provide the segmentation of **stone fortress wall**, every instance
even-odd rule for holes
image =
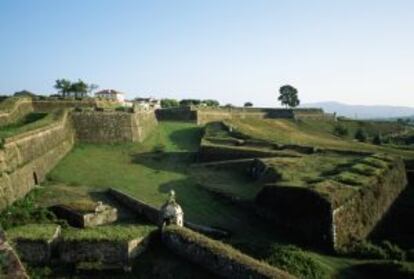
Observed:
[[[77,139],[82,142],[95,143],[111,143],[134,142],[142,142],[149,134],[157,124],[157,122],[153,111],[140,111],[132,113],[119,112],[115,111],[104,111],[100,112],[90,111],[86,111],[82,112],[72,112],[72,117]]]
[[[235,118],[243,119],[247,118],[266,119],[266,118],[273,119],[334,119],[334,115],[325,113],[322,109],[306,108],[293,109],[273,108],[232,108],[221,107],[213,108],[207,107],[205,108],[201,107],[187,106],[189,107],[184,107],[161,109],[157,110],[157,118],[160,120],[189,121],[193,121],[199,125],[203,125],[209,122],[227,120]]]
[[[34,110],[32,102],[29,98],[10,98],[2,102],[0,106],[0,126],[4,126],[15,122]]]
[[[283,227],[300,236],[305,240],[311,243],[318,243],[337,251],[345,250],[354,241],[362,240],[368,237],[378,223],[387,212],[392,204],[407,185],[407,178],[404,163],[401,158],[396,157],[389,161],[389,166],[381,173],[371,175],[369,184],[360,186],[350,185],[342,185],[329,180],[323,181],[311,188],[307,188],[295,186],[279,186],[267,184],[258,194],[256,198],[256,208],[259,215],[279,226]]]
[[[47,173],[53,169],[57,164],[72,148],[76,140],[82,142],[105,143],[130,142],[139,142],[145,139],[157,124],[154,111],[139,111],[134,113],[120,112],[75,112],[66,108],[81,107],[92,107],[95,103],[82,101],[35,101],[25,98],[17,99],[7,111],[0,114],[0,118],[3,117],[4,126],[31,112],[52,112],[58,115],[57,120],[46,126],[3,139],[3,143],[0,149],[0,209],[5,208],[16,200],[26,195],[36,185],[42,182],[45,178]]]
[[[37,184],[44,180],[46,175],[71,149],[74,143],[74,136],[72,127],[70,123],[69,111],[62,111],[59,119],[55,122],[47,126],[31,131],[30,131],[5,139],[3,147],[0,151],[0,209],[1,209],[12,203],[17,199],[22,197],[32,189]]]

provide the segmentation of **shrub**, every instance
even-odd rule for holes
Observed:
[[[381,259],[385,260],[386,259],[393,260],[402,261],[406,259],[406,253],[401,248],[394,244],[388,241],[382,241],[380,245],[376,245],[368,241],[364,240],[359,242],[354,243],[348,252],[353,256],[358,258],[367,259]]]
[[[297,247],[290,245],[286,246],[274,245],[271,249],[271,256],[266,259],[266,261],[273,265],[285,270],[301,278],[317,279],[318,278],[329,278],[327,270],[317,261],[305,252]]]
[[[364,240],[363,241],[355,242],[349,249],[349,254],[354,257],[364,259],[387,259],[388,257],[387,252],[382,248],[368,241]]]
[[[179,102],[177,100],[173,99],[161,99],[161,107],[164,108],[178,107],[179,106]]]
[[[356,137],[354,138],[361,142],[366,142],[367,140],[367,135],[365,131],[363,129],[359,128],[356,132],[354,137]]]
[[[0,215],[0,227],[6,230],[13,227],[29,223],[37,223],[35,222],[43,223],[47,223],[52,221],[56,219],[54,215],[46,208],[39,207],[35,204],[34,200],[36,193],[33,191],[23,199],[17,201],[12,205],[6,208]]]
[[[406,253],[401,248],[394,244],[388,241],[383,241],[380,246],[386,251],[388,258],[389,259],[401,261],[405,260],[406,256]]]
[[[152,150],[155,153],[161,153],[165,152],[166,147],[165,146],[164,144],[158,144],[154,146]]]
[[[407,251],[406,255],[406,259],[409,261],[414,261],[414,249],[411,249]]]
[[[383,142],[383,140],[381,134],[377,133],[379,134],[376,134],[372,141],[373,144],[377,145],[381,145]]]
[[[347,136],[349,133],[349,131],[347,127],[343,125],[339,124],[337,124],[334,128],[334,134],[338,136],[343,137]]]

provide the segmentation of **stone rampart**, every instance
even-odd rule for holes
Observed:
[[[223,243],[212,239],[188,229],[175,226],[168,226],[162,233],[162,240],[165,245],[174,252],[192,262],[206,268],[220,277],[227,278],[244,278],[248,279],[261,278],[296,278],[286,272],[254,259]]]
[[[335,248],[340,250],[354,240],[361,240],[368,236],[376,225],[383,217],[395,200],[408,184],[404,163],[401,159],[396,159],[390,163],[389,169],[380,176],[374,178],[370,187],[366,187],[361,189],[350,199],[345,203],[335,208],[332,214],[333,224],[333,235]]]
[[[187,121],[196,122],[197,118],[197,114],[195,110],[191,109],[193,108],[189,106],[188,107],[184,107],[170,108],[160,109],[156,110],[156,115],[158,120],[163,121]]]
[[[195,122],[199,125],[203,125],[209,122],[228,120],[233,119],[243,119],[250,118],[263,119],[267,118],[274,119],[304,119],[308,118],[317,119],[332,119],[335,117],[329,114],[325,114],[322,109],[312,108],[287,109],[279,108],[259,108],[217,107],[213,108],[207,107],[206,108],[200,107],[189,106],[187,107],[183,107],[159,109],[156,112],[158,120],[183,121],[191,121]]]
[[[68,112],[61,112],[60,119],[47,126],[11,137],[6,139],[3,147],[0,151],[0,209],[4,208],[18,198],[22,197],[34,187],[45,179],[46,175],[72,148],[74,141],[74,134]]]
[[[264,108],[217,108],[213,109],[200,109],[196,110],[197,117],[197,125],[204,125],[209,122],[221,121],[225,120],[236,119],[247,119],[251,118],[262,119],[305,119],[309,118],[316,119],[325,119],[334,117],[324,113],[322,109],[286,109]]]
[[[368,236],[390,207],[395,200],[407,185],[407,177],[403,161],[399,158],[378,159],[378,155],[372,155],[360,161],[357,170],[361,171],[365,169],[372,170],[372,174],[362,173],[363,183],[354,185],[344,180],[340,182],[333,178],[322,181],[307,187],[298,186],[268,185],[262,189],[256,198],[257,212],[263,217],[270,220],[277,225],[284,227],[300,236],[311,243],[321,244],[339,251],[345,249],[354,241],[363,240]],[[353,167],[343,173],[351,176]]]
[[[91,108],[96,107],[96,101],[93,99],[88,99],[86,100],[33,100],[33,107],[35,111],[40,112],[50,112],[57,109],[61,109],[82,108]]]
[[[157,125],[157,121],[155,117],[154,111],[139,111],[134,113],[111,111],[104,111],[100,112],[94,111],[83,111],[81,112],[72,112],[72,117],[77,139],[82,142],[93,143],[114,143],[137,142],[142,142]]]
[[[34,110],[33,105],[31,99],[25,98],[9,98],[1,103],[0,110],[0,126],[8,125],[17,121],[22,118],[26,115]]]
[[[58,245],[58,250],[59,260],[67,264],[76,264],[84,262],[89,263],[98,263],[113,267],[127,267],[131,265],[131,261],[145,250],[149,242],[149,236],[145,238],[141,237],[134,239],[121,241],[117,240],[68,240],[63,238]]]

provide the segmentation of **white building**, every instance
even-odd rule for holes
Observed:
[[[134,103],[139,107],[146,109],[157,109],[161,108],[161,104],[160,100],[156,99],[152,97],[148,97],[150,98],[136,98],[134,99]]]
[[[121,92],[111,89],[104,89],[106,90],[102,90],[95,93],[95,97],[100,99],[105,100],[116,102],[123,104],[125,103],[124,94]]]

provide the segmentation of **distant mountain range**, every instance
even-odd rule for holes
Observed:
[[[374,119],[397,118],[408,118],[414,118],[414,107],[392,106],[374,105],[370,106],[362,105],[350,105],[342,103],[336,102],[319,102],[317,103],[310,103],[301,105],[301,107],[315,107],[322,108],[325,112],[332,113],[336,112],[338,116],[343,116],[351,118],[366,119]]]

